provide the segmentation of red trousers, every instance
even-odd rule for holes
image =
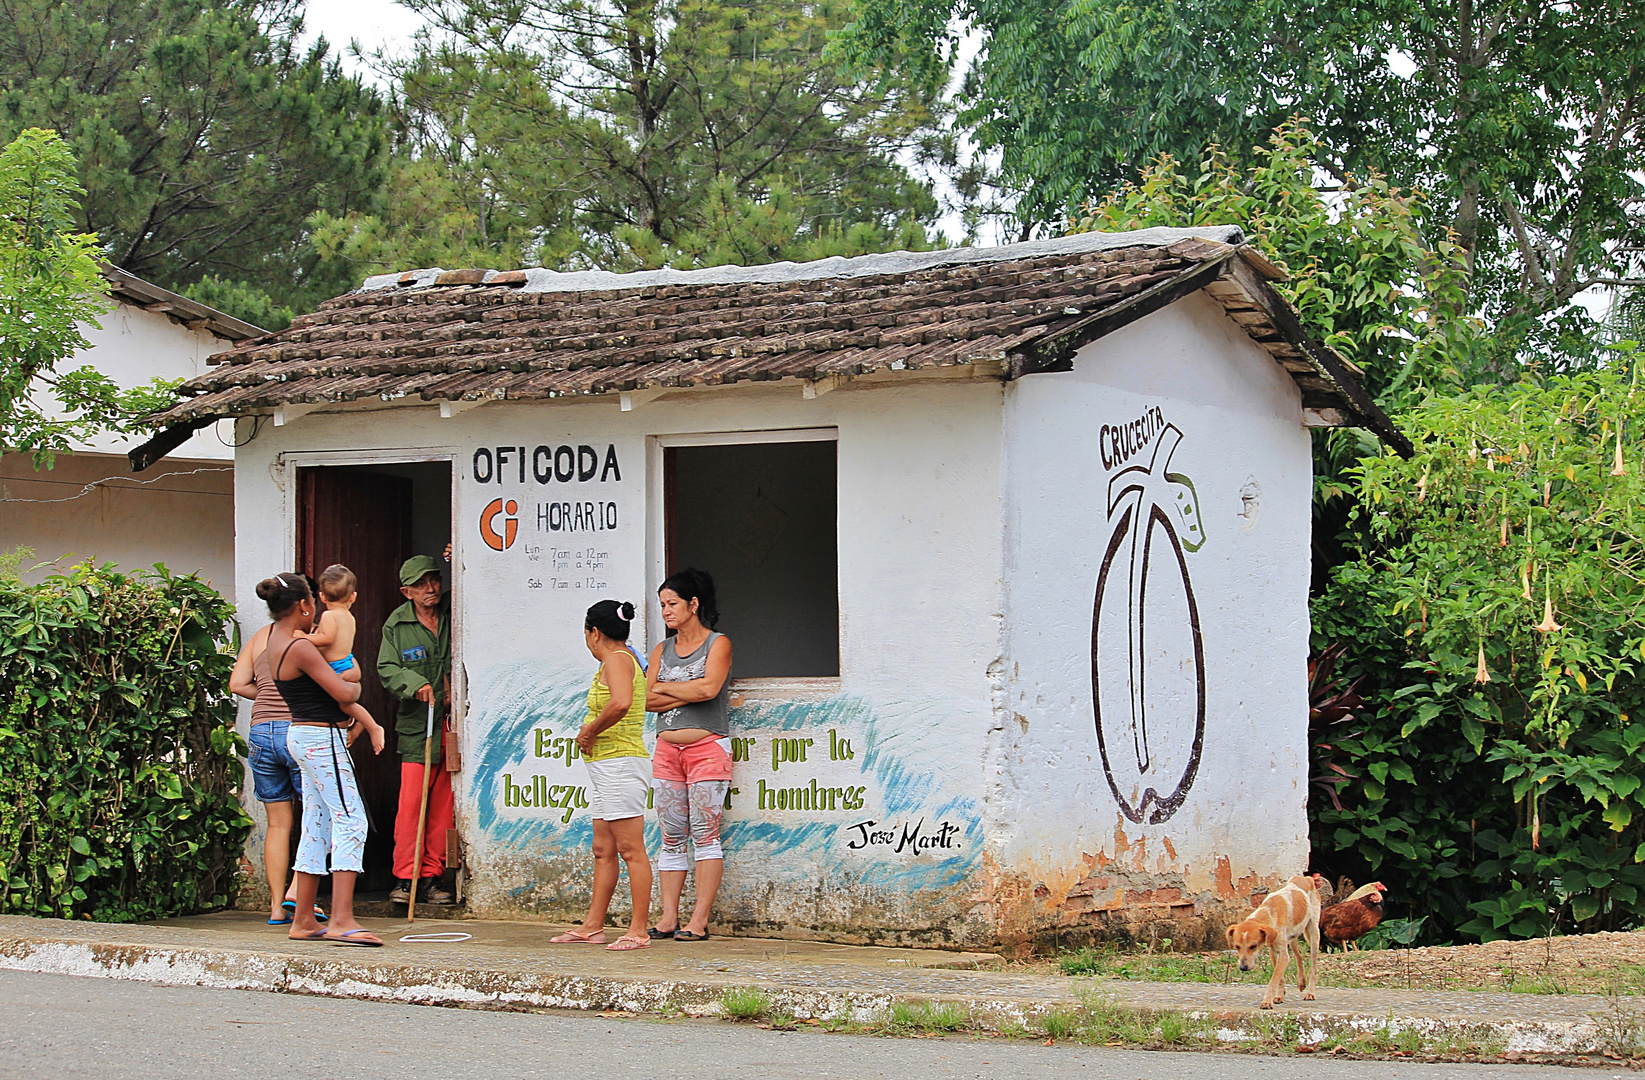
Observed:
[[[442,875],[445,865],[446,831],[455,827],[454,800],[450,777],[442,762],[433,766],[434,778],[429,794],[421,873],[413,873],[413,856],[424,775],[424,765],[402,762],[398,810],[394,834],[393,874],[398,880]]]

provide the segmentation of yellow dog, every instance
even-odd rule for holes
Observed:
[[[1308,875],[1291,878],[1287,885],[1268,895],[1246,920],[1227,928],[1229,945],[1237,951],[1240,971],[1252,971],[1257,965],[1257,953],[1265,944],[1269,949],[1274,970],[1260,1008],[1267,1009],[1284,1000],[1284,974],[1289,953],[1295,953],[1298,966],[1298,985],[1304,1000],[1314,1000],[1314,964],[1319,948],[1320,901],[1314,878]],[[1302,940],[1309,942],[1309,955],[1305,963],[1301,948]]]

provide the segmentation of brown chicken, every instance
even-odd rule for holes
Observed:
[[[1328,943],[1338,945],[1345,949],[1379,925],[1383,917],[1382,899],[1385,888],[1379,881],[1356,890],[1341,902],[1322,908],[1319,921],[1321,936]]]

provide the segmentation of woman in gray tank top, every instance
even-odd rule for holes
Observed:
[[[653,757],[655,803],[664,842],[657,864],[661,880],[662,916],[650,936],[691,942],[708,939],[707,922],[724,873],[720,823],[731,780],[728,708],[732,653],[731,641],[712,629],[718,618],[712,577],[689,567],[669,577],[658,590],[663,622],[673,633],[653,651],[648,676],[646,710],[658,713],[658,740]],[[680,925],[679,908],[685,880],[695,862],[697,903],[688,923]],[[688,858],[688,841],[696,858]]]

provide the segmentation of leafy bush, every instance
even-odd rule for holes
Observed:
[[[1635,719],[1645,707],[1645,620],[1645,476],[1638,433],[1645,431],[1645,403],[1633,354],[1606,370],[1430,398],[1401,418],[1419,449],[1414,459],[1368,458],[1360,466],[1360,556],[1339,567],[1315,608],[1316,644],[1346,643],[1345,671],[1369,676],[1357,720],[1327,748],[1346,782],[1337,785],[1341,807],[1313,800],[1315,867],[1386,880],[1395,901],[1430,916],[1441,938],[1456,932],[1483,939],[1645,926],[1645,725]]]
[[[119,921],[175,915],[225,906],[234,890],[240,850],[252,822],[239,805],[243,747],[226,687],[234,655],[223,647],[232,607],[195,577],[174,577],[162,567],[140,578],[85,564],[35,587],[0,578],[0,912]]]

